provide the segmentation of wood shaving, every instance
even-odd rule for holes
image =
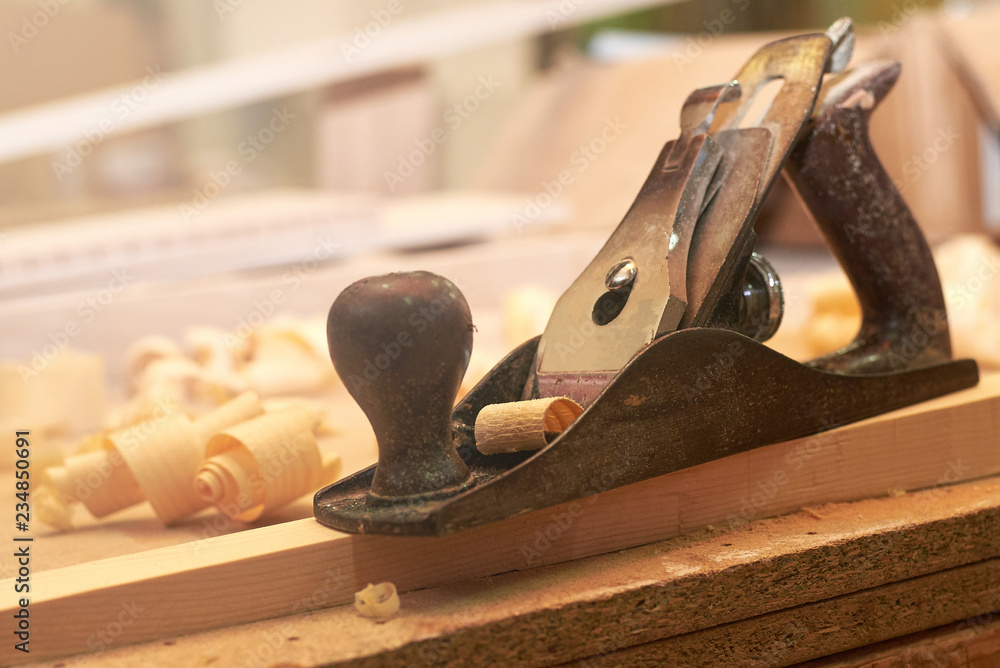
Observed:
[[[371,618],[379,622],[387,621],[397,614],[400,608],[400,600],[395,585],[389,581],[377,584],[369,584],[363,589],[355,594],[355,608],[363,616]]]
[[[210,439],[206,451],[206,459],[199,467],[194,482],[196,492],[206,503],[210,503],[232,519],[246,522],[253,521],[334,480],[340,473],[340,457],[323,459],[316,443],[314,430],[319,423],[319,415],[303,408],[287,408],[273,413],[267,413],[219,432]]]

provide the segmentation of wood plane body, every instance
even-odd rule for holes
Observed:
[[[483,456],[475,447],[473,431],[476,416],[485,405],[519,400],[528,378],[538,339],[533,339],[515,350],[460,402],[453,414],[458,450],[476,479],[476,486],[453,497],[382,507],[365,502],[375,465],[316,493],[317,520],[330,527],[352,532],[409,535],[442,535],[564,503],[771,444],[811,435],[977,384],[979,371],[974,360],[949,361],[917,369],[857,376],[821,370],[791,359],[741,334],[722,329],[690,328],[662,336],[628,363],[577,421],[545,448],[534,452]]]

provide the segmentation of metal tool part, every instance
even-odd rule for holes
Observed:
[[[824,73],[843,66],[852,44],[850,22],[842,19],[826,33],[789,38],[766,46],[727,84],[698,90],[690,95],[681,112],[681,137],[666,145],[627,215],[597,256],[557,303],[538,347],[534,386],[540,396],[568,396],[588,407],[621,367],[658,337],[686,326],[714,326],[743,331],[746,308],[730,296],[744,278],[756,240],[751,227],[757,212],[801,130],[810,116]],[[637,276],[626,294],[608,289],[605,277],[625,255],[634,263]],[[748,124],[746,117],[767,83],[781,79],[780,90],[757,123]],[[777,317],[772,327],[753,327],[754,334],[770,336],[777,327]]]
[[[877,158],[867,132],[870,115],[896,82],[901,68],[896,62],[873,62],[835,77],[824,86],[822,97],[804,135],[787,161],[785,172],[851,282],[862,309],[862,326],[855,340],[845,348],[810,362],[815,367],[854,373],[888,372],[952,358],[944,298],[929,246],[901,195]]]
[[[471,354],[473,325],[468,306],[460,291],[448,280],[425,271],[367,278],[353,284],[341,293],[330,308],[327,331],[330,353],[336,370],[369,419],[377,436],[380,463],[372,478],[368,499],[373,504],[440,497],[454,494],[471,484],[471,473],[454,450],[450,414]]]
[[[777,331],[783,315],[784,301],[780,281],[777,274],[769,262],[762,256],[755,252],[751,256],[744,277],[741,296],[737,331],[757,341],[763,342],[771,338]]]
[[[370,416],[379,441],[380,462],[317,493],[314,512],[321,523],[347,531],[410,535],[440,535],[533,511],[766,445],[821,431],[976,384],[979,372],[973,360],[952,360],[942,291],[929,249],[909,211],[875,156],[868,138],[868,116],[898,77],[898,65],[877,63],[842,72],[854,41],[850,21],[840,20],[825,33],[791,38],[765,46],[730,83],[694,91],[681,110],[681,137],[665,146],[630,210],[600,252],[558,302],[544,334],[513,351],[453,408],[447,444],[448,399],[423,400],[430,377],[454,388],[456,369],[464,369],[466,319],[455,320],[447,344],[421,338],[406,354],[429,361],[400,364],[401,390],[354,394]],[[850,278],[862,305],[863,323],[856,340],[845,348],[803,365],[761,345],[779,326],[784,306],[780,282],[769,262],[754,252],[753,223],[771,185],[783,168]],[[490,404],[561,395],[577,399],[586,409],[572,425],[539,451],[484,455],[475,446],[475,419]],[[378,324],[377,306],[370,308],[377,338],[400,328],[399,314],[407,289],[424,301],[444,279],[426,273],[401,277],[385,324]],[[349,360],[336,367],[358,370],[367,347],[351,347],[362,330],[353,329],[342,353],[331,337],[331,351]],[[784,83],[758,121],[746,118],[763,86],[775,78]],[[331,312],[331,332],[351,313],[338,310],[339,297]],[[408,373],[422,374],[420,382],[405,379]]]

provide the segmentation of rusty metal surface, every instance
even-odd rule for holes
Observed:
[[[475,488],[448,499],[383,508],[365,507],[364,492],[374,469],[367,469],[315,495],[316,519],[329,526],[352,532],[409,535],[442,535],[583,497],[755,448],[832,428],[976,384],[978,377],[976,364],[969,360],[955,361],[904,372],[858,376],[828,372],[802,365],[744,336],[727,330],[694,328],[667,334],[627,366],[596,401],[551,445],[516,462],[502,473],[477,474],[479,465],[488,466],[491,456],[475,456],[467,441],[461,447],[479,481]],[[508,375],[515,367],[527,376],[523,353],[497,365],[498,378],[506,378],[510,401],[517,397]],[[473,392],[496,397],[491,376]],[[474,419],[475,408],[455,410],[466,424]]]
[[[730,83],[695,90],[681,109],[681,136],[665,146],[629,211],[599,253],[558,301],[540,342],[536,362],[536,376],[541,396],[568,396],[587,407],[621,367],[658,337],[679,328],[708,325],[739,330],[741,323],[739,301],[728,297],[740,287],[756,241],[752,226],[762,202],[813,109],[824,73],[832,69],[831,54],[849,49],[845,37],[852,34],[849,21],[836,23],[835,30],[785,39],[762,47]],[[637,266],[636,279],[625,294],[608,291],[604,283],[608,271],[625,260]],[[780,78],[782,87],[759,120],[746,118],[767,82]],[[766,332],[766,323],[752,329]]]
[[[827,84],[815,117],[788,159],[785,173],[850,280],[862,308],[862,326],[856,338],[849,346],[811,362],[816,367],[853,373],[885,372],[950,359],[951,350],[944,298],[931,251],[907,205],[879,161],[869,140],[868,126],[870,115],[896,82],[901,69],[898,62],[869,63]]]
[[[483,455],[475,448],[474,427],[476,416],[485,405],[519,400],[529,374],[539,338],[535,337],[513,351],[506,357],[475,387],[462,400],[451,414],[455,449],[472,473],[474,482],[479,483],[494,479],[534,455],[530,452]],[[428,535],[437,533],[435,510],[441,507],[440,501],[428,503],[426,499],[415,498],[384,508],[373,508],[366,502],[376,467],[372,466],[356,473],[317,493],[314,498],[315,515],[319,521],[333,527],[360,533],[382,533],[408,535]]]
[[[371,418],[379,441],[380,463],[319,491],[314,500],[316,519],[329,526],[353,532],[437,536],[562,503],[755,448],[825,430],[976,384],[979,372],[973,360],[952,361],[942,291],[930,251],[908,209],[876,158],[868,138],[868,116],[897,79],[898,65],[877,63],[828,77],[819,91],[821,75],[844,67],[853,37],[849,22],[839,21],[827,33],[783,40],[765,47],[741,70],[739,82],[695,91],[682,110],[682,136],[665,146],[633,206],[602,251],[560,301],[545,333],[512,352],[449,413],[452,403],[440,392],[430,401],[426,377],[441,377],[457,389],[454,370],[468,360],[464,298],[447,282],[457,318],[421,346],[390,384],[354,394]],[[762,200],[782,165],[853,283],[862,306],[863,323],[857,339],[844,349],[803,365],[742,334],[765,339],[781,317],[780,283],[762,258],[749,265],[757,239],[751,227]],[[564,433],[538,452],[483,456],[475,447],[474,423],[485,405],[540,396],[568,395],[581,400],[587,409]],[[388,302],[377,305],[352,292],[349,308],[330,312],[331,349],[339,374],[357,372],[373,344],[355,343],[356,338],[390,336],[408,307],[427,302],[444,279],[423,273],[402,276]],[[768,79],[784,77],[784,87],[756,127],[739,127],[752,98]],[[379,318],[383,307],[392,315],[366,335],[363,328],[340,330],[340,318]],[[415,385],[404,377],[410,373],[425,374]]]
[[[371,484],[370,501],[390,503],[400,499],[453,493],[471,484],[472,476],[453,448],[450,414],[471,354],[473,330],[471,314],[463,294],[448,280],[428,272],[412,272],[370,277],[352,284],[337,297],[328,314],[327,335],[331,356],[337,372],[370,421],[378,439],[379,467]]]

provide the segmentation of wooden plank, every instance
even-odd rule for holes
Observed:
[[[1000,377],[987,377],[978,387],[819,435],[766,447],[565,505],[442,538],[412,538],[339,534],[308,519],[32,575],[33,660],[92,649],[94,635],[123,613],[123,606],[138,604],[144,611],[119,629],[115,642],[124,644],[277,616],[346,602],[368,582],[390,580],[405,591],[589,556],[664,539],[720,522],[737,527],[749,520],[795,510],[805,505],[882,495],[891,490],[930,487],[1000,472],[997,415],[1000,405]],[[5,664],[21,659],[8,643],[0,657]],[[7,601],[0,615],[10,619],[16,607]],[[13,580],[0,583],[12,592]]]
[[[800,668],[937,668],[943,666],[964,666],[968,668],[989,668],[1000,665],[1000,613],[994,611],[955,623],[834,655],[802,664]]]
[[[740,665],[729,661],[708,662],[706,653],[726,645],[736,654],[771,655],[769,665],[784,664],[799,643],[812,648],[795,656],[818,656],[920,626],[944,623],[1000,606],[997,572],[993,569],[1000,551],[1000,478],[898,496],[835,504],[726,531],[705,531],[616,553],[403,594],[401,613],[385,625],[360,617],[350,605],[128,647],[117,647],[112,637],[99,663],[108,668],[129,668],[136,665],[205,665],[387,666],[546,665],[577,660],[584,666],[617,666],[630,648],[667,639],[707,659],[699,665]],[[798,625],[781,612],[819,603],[831,604],[840,597],[861,622],[839,633],[819,613]],[[762,618],[756,635],[738,623]],[[908,582],[918,585],[897,593],[884,586]],[[783,623],[795,634],[795,644],[783,642]],[[710,642],[690,641],[701,631],[714,635]],[[921,580],[924,576],[951,572],[944,580]],[[674,665],[662,657],[647,665]],[[925,592],[936,581],[943,586]]]
[[[584,660],[582,665],[621,666],[657,666],[666,663],[677,668],[719,665],[736,667],[785,665],[826,655],[986,612],[969,593],[990,590],[1000,579],[1000,558],[985,561],[830,599],[703,630],[605,653]]]
[[[673,2],[678,0],[590,0],[584,4],[560,0],[496,0],[489,3],[438,12],[412,19],[391,21],[377,33],[359,55],[344,50],[344,45],[354,46],[355,34],[342,34],[328,39],[178,72],[162,73],[150,70],[143,82],[12,112],[0,118],[0,163],[64,148],[108,120],[108,112],[122,95],[129,95],[136,86],[143,85],[144,101],[123,118],[114,118],[113,127],[105,136],[171,123],[225,109],[252,104],[399,67],[419,64],[465,51],[564,29],[600,18]]]

